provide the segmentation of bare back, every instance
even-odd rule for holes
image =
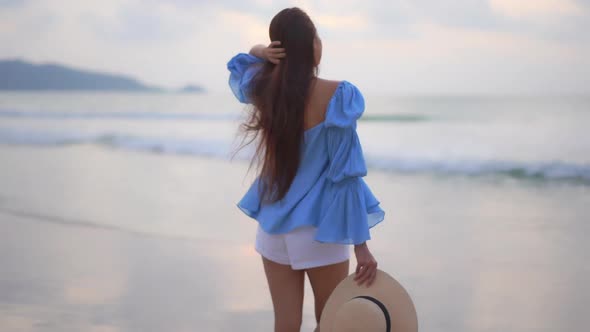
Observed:
[[[304,115],[304,129],[306,130],[315,126],[324,121],[327,107],[340,82],[341,81],[328,80],[317,78],[310,86],[310,90],[309,102]]]

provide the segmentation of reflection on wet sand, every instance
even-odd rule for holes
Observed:
[[[401,207],[391,219],[396,227],[384,227],[382,232],[375,233],[374,243],[382,268],[400,276],[417,303],[422,330],[455,331],[536,331],[579,330],[590,322],[584,311],[590,303],[590,288],[586,284],[589,277],[587,262],[590,258],[587,242],[583,238],[590,230],[590,225],[580,222],[589,209],[590,197],[584,188],[553,188],[557,193],[545,193],[542,188],[537,192],[531,192],[531,188],[514,186],[508,183],[479,186],[477,191],[471,191],[472,185],[458,181],[447,185],[442,182],[435,186],[424,186],[419,177],[406,181],[398,181],[400,187],[409,189],[411,181],[416,187],[429,190],[409,190],[395,197],[396,205]],[[568,197],[568,205],[556,203],[557,196]],[[377,181],[376,190],[385,190]],[[415,202],[423,202],[423,209]]]
[[[207,242],[183,241],[149,238],[107,230],[99,230],[32,222],[24,218],[0,215],[1,250],[0,259],[4,266],[0,282],[0,326],[20,331],[54,330],[61,331],[194,331],[196,327],[205,330],[218,330],[220,326],[236,327],[247,321],[249,326],[266,326],[272,317],[264,287],[266,281],[260,273],[259,258],[249,248],[228,245],[210,246]]]
[[[0,164],[1,189],[6,191],[0,204],[0,331],[237,331],[267,331],[272,329],[272,305],[260,259],[253,246],[256,224],[240,213],[234,206],[247,165],[169,156],[165,158],[144,154],[125,154],[93,148],[76,148],[47,151],[10,150],[2,152],[2,160],[10,160],[14,165]],[[395,276],[409,291],[415,302],[422,331],[474,332],[493,331],[580,331],[590,324],[590,316],[584,312],[590,303],[590,292],[588,287],[590,252],[586,238],[590,231],[590,224],[584,222],[590,213],[590,195],[587,187],[524,184],[507,181],[432,178],[427,176],[397,176],[375,172],[366,177],[386,210],[386,221],[374,229],[370,243],[381,268]],[[96,154],[97,163],[89,163],[75,183],[67,184],[69,164],[62,162],[71,153],[80,154],[73,161]],[[306,283],[303,331],[312,331],[315,326],[311,287]],[[61,160],[52,165],[53,178],[19,165],[32,158],[42,161]],[[79,197],[66,201],[54,193],[66,185]],[[90,189],[88,177],[99,173],[102,186]],[[12,205],[16,200],[34,192],[32,204]],[[173,184],[174,190],[164,192],[149,192],[160,184]],[[207,181],[213,181],[220,197],[211,197],[211,188]],[[8,211],[29,208],[32,213],[20,214]],[[20,187],[15,179],[28,179],[27,185]],[[103,170],[104,157],[113,167]],[[165,195],[165,202],[150,204]],[[147,192],[129,200],[133,193]],[[116,174],[126,174],[125,183]],[[136,171],[149,164],[149,170]],[[224,174],[210,180],[211,174]]]

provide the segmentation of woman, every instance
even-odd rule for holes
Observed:
[[[366,243],[370,238],[369,229],[384,219],[384,211],[362,178],[367,172],[359,139],[356,132],[356,122],[364,110],[364,99],[357,87],[347,81],[336,81],[321,79],[317,75],[323,47],[314,25],[306,13],[298,8],[287,8],[278,13],[271,21],[269,30],[271,42],[269,46],[255,45],[248,54],[241,53],[229,60],[230,87],[240,102],[254,105],[249,118],[243,125],[245,132],[253,136],[251,141],[258,138],[256,153],[260,168],[258,177],[237,205],[244,213],[258,221],[255,249],[261,254],[273,304],[275,317],[275,331],[299,331],[301,325],[305,272],[309,278],[315,297],[315,315],[318,322],[326,301],[336,286],[349,274],[350,245],[354,245],[357,264],[355,281],[370,286],[375,277],[377,264]]]

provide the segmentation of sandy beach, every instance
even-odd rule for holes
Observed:
[[[386,215],[371,231],[368,245],[380,269],[392,275],[407,290],[415,305],[420,332],[590,332],[590,49],[590,0],[512,1],[142,1],[0,0],[0,332],[273,332],[274,310],[261,258],[254,246],[259,224],[236,207],[264,165],[249,164],[254,160],[282,166],[296,159],[309,164],[299,166],[294,191],[305,190],[315,181],[344,178],[367,166],[366,183]],[[364,195],[350,191],[345,182],[289,196],[331,216],[356,212],[315,198],[314,193],[333,193],[347,202]],[[312,287],[306,278],[301,332],[314,332],[317,325]],[[272,226],[277,230],[308,215],[300,209]],[[351,246],[350,274],[358,266]],[[291,158],[297,147],[308,152],[301,158]],[[346,316],[363,325],[363,314]],[[258,215],[285,215],[272,209]]]
[[[259,257],[252,247],[256,224],[234,206],[251,180],[245,162],[125,151],[90,145],[52,147],[1,147],[0,238],[0,326],[7,331],[255,331],[272,330],[272,307]],[[512,179],[453,179],[424,175],[397,175],[372,171],[366,178],[386,211],[386,220],[372,230],[371,245],[382,269],[392,274],[405,286],[415,301],[422,331],[576,331],[590,323],[585,311],[590,302],[586,281],[590,276],[588,245],[585,238],[590,226],[579,221],[590,213],[590,197],[587,186],[527,183]],[[315,328],[311,287],[306,283],[303,332]]]

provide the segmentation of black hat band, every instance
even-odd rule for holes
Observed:
[[[353,299],[360,298],[368,300],[376,304],[382,311],[384,315],[386,323],[386,332],[391,332],[391,322],[389,313],[385,305],[381,302],[375,298],[370,296],[358,296],[353,298]]]

